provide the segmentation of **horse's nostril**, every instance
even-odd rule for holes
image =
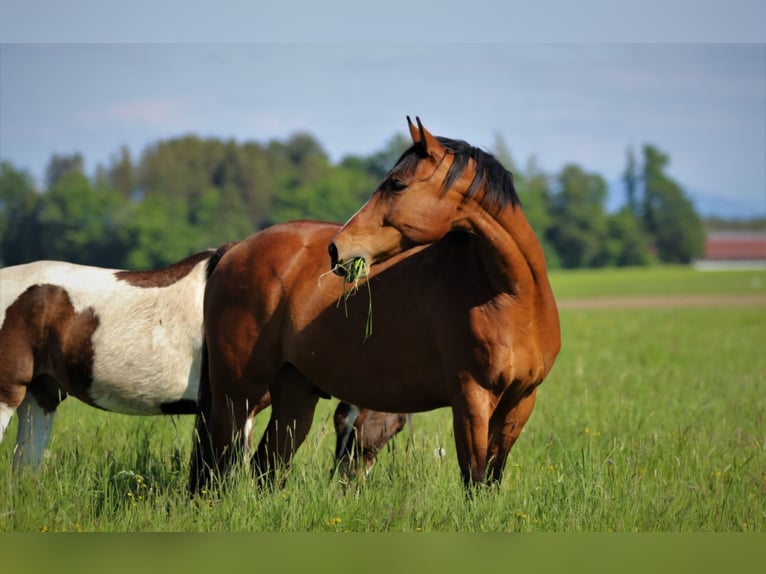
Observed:
[[[338,252],[337,248],[334,243],[330,243],[328,247],[328,251],[331,259],[331,268],[335,268],[338,262]]]

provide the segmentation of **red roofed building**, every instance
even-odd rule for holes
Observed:
[[[729,263],[734,265],[752,263],[766,265],[766,232],[748,231],[714,231],[707,234],[703,261],[698,263],[712,264],[712,265]]]

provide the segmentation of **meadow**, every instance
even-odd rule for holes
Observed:
[[[228,477],[225,491],[190,499],[186,492],[192,417],[133,417],[103,413],[73,400],[64,401],[58,413],[48,454],[41,469],[16,474],[9,468],[16,427],[14,419],[0,448],[0,531],[42,531],[487,532],[717,532],[766,531],[766,271],[703,272],[679,267],[644,269],[551,273],[551,280],[561,306],[562,350],[552,373],[540,388],[535,411],[510,456],[502,485],[466,496],[458,474],[449,410],[415,414],[412,422],[381,455],[368,478],[347,482],[331,476],[334,435],[331,418],[336,401],[320,401],[313,429],[284,478],[283,488],[260,490],[244,465]],[[748,305],[692,305],[584,308],[569,305],[575,300],[622,296],[708,295],[761,297]],[[268,413],[261,414],[255,432],[262,430]]]

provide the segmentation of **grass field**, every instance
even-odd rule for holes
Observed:
[[[190,500],[185,493],[192,422],[190,418],[143,418],[106,414],[69,399],[60,407],[48,458],[41,469],[16,475],[9,470],[16,421],[0,448],[0,531],[427,531],[450,532],[495,531],[766,531],[766,271],[700,272],[682,268],[587,272],[557,272],[550,275],[561,306],[563,349],[549,379],[540,387],[536,409],[511,455],[501,488],[466,498],[459,477],[448,410],[415,415],[413,425],[396,438],[393,449],[382,453],[370,477],[346,486],[329,477],[334,441],[331,419],[335,401],[320,401],[313,430],[287,474],[284,489],[260,492],[244,468],[233,475],[224,494]],[[582,298],[668,294],[763,295],[763,301],[752,305],[583,309],[567,308],[565,302]],[[445,458],[434,457],[434,450],[444,446]]]

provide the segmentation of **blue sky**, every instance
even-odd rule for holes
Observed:
[[[361,42],[270,42],[266,43],[176,42],[101,43],[40,43],[50,31],[27,35],[22,43],[0,45],[0,157],[40,177],[52,153],[82,152],[89,170],[108,160],[125,144],[136,154],[155,141],[185,134],[263,141],[304,130],[314,135],[335,161],[347,153],[369,153],[380,149],[393,134],[405,131],[405,115],[418,115],[435,134],[465,139],[475,145],[491,149],[499,133],[521,167],[533,155],[544,170],[554,172],[570,161],[603,175],[613,186],[612,206],[622,199],[618,183],[628,147],[652,142],[671,156],[670,174],[691,194],[702,212],[737,216],[766,215],[766,47],[762,44],[539,43]]]

